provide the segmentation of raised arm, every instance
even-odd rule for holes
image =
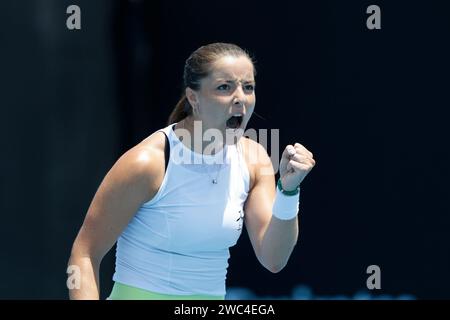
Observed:
[[[294,247],[297,242],[299,230],[297,212],[289,213],[289,217],[278,218],[275,211],[277,210],[295,207],[295,201],[298,205],[298,196],[285,196],[276,190],[273,168],[266,151],[262,146],[253,141],[251,143],[253,150],[252,154],[258,154],[256,164],[252,166],[253,176],[253,185],[245,205],[245,224],[253,247],[258,260],[265,268],[274,273],[281,271],[287,263]],[[296,143],[295,147],[287,146],[282,155],[280,166],[280,174],[283,186],[287,186],[286,190],[294,190],[301,182],[315,164],[311,154],[302,146]],[[306,162],[300,164],[300,160]],[[284,205],[287,201],[288,206]],[[298,154],[293,155],[296,151]]]
[[[164,137],[161,132],[151,136],[144,142],[125,153],[114,165],[104,178],[91,203],[82,226],[73,244],[68,266],[73,266],[80,271],[81,279],[79,288],[69,289],[69,295],[71,299],[99,299],[100,295],[99,288],[99,270],[101,261],[105,255],[115,243],[117,239],[141,205],[152,198],[156,194],[164,175]]]

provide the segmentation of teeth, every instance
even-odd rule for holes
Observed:
[[[228,128],[236,129],[242,125],[243,119],[243,114],[241,113],[235,113],[228,119],[226,124]]]

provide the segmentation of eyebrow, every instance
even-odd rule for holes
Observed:
[[[217,78],[216,81],[221,82],[219,81],[223,81],[227,83],[234,83],[237,81],[235,80],[227,80],[223,78]],[[255,83],[255,80],[244,80],[243,83]]]

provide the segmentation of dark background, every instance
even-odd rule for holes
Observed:
[[[301,236],[288,265],[280,274],[271,274],[258,264],[245,233],[232,249],[227,283],[230,288],[247,288],[260,297],[289,296],[298,285],[306,285],[317,298],[341,295],[352,297],[366,287],[366,268],[371,264],[380,265],[382,289],[370,294],[396,297],[406,293],[420,299],[450,298],[449,183],[448,117],[449,97],[449,12],[443,1],[255,1],[124,1],[112,0],[80,1],[45,0],[21,1],[6,0],[0,2],[0,104],[1,108],[0,209],[0,299],[67,299],[65,270],[72,243],[80,227],[89,204],[102,178],[121,154],[156,130],[166,125],[167,117],[180,96],[184,60],[199,46],[213,42],[233,42],[249,50],[257,60],[257,111],[264,119],[254,116],[248,126],[254,128],[281,129],[280,145],[299,141],[314,153],[317,165],[303,184],[301,206]],[[106,297],[112,285],[114,251],[103,260],[101,271],[102,297]],[[82,30],[72,32],[66,28],[66,9],[71,3],[81,7]],[[371,31],[366,28],[366,8],[372,4],[380,5],[382,29]]]

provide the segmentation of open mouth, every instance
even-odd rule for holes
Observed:
[[[236,129],[240,127],[243,121],[243,116],[241,115],[234,115],[227,120],[226,124],[227,128]]]

